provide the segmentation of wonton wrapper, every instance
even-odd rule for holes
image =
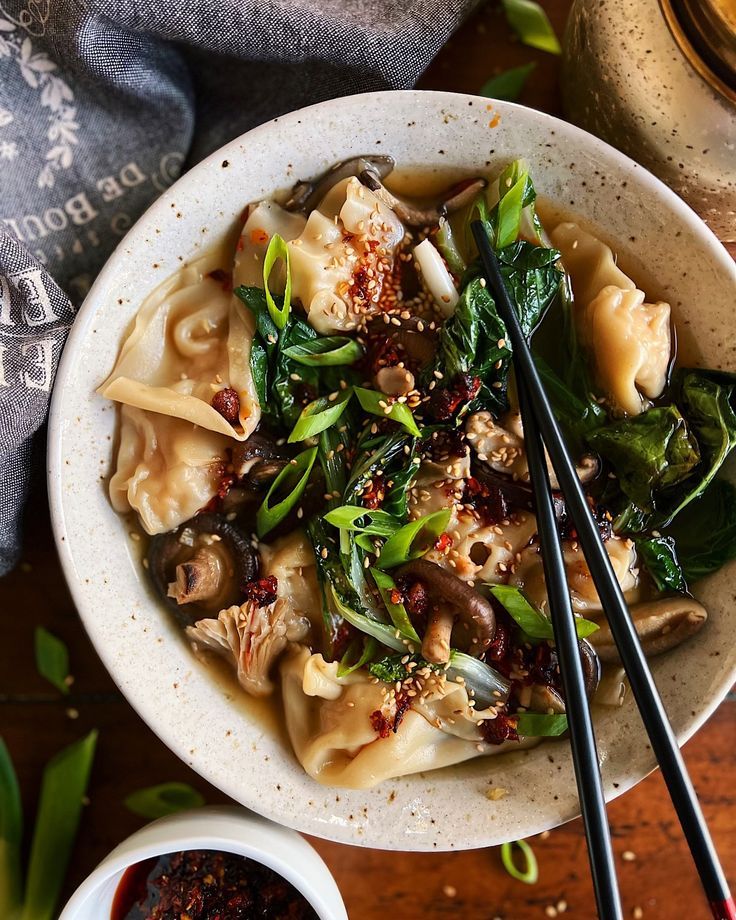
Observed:
[[[320,654],[313,655],[305,647],[293,647],[281,663],[282,689],[286,726],[296,755],[306,772],[321,784],[351,788],[368,788],[390,778],[436,769],[477,757],[531,746],[537,739],[493,745],[482,742],[477,723],[485,714],[473,711],[468,705],[467,691],[458,684],[449,682],[429,693],[425,704],[414,703],[404,716],[396,732],[382,739],[371,725],[371,714],[383,708],[382,684],[371,683],[371,676],[362,670],[338,679],[336,662],[326,663]]]
[[[99,391],[105,397],[141,409],[187,420],[204,428],[240,440],[246,439],[258,424],[260,414],[249,364],[250,346],[255,328],[252,314],[219,281],[209,277],[209,273],[222,267],[222,253],[215,250],[175,272],[147,298],[136,315],[133,329],[124,343],[114,369]],[[234,388],[240,399],[240,428],[235,428],[210,405],[216,391],[226,387]],[[236,266],[233,282],[238,285]]]
[[[565,267],[570,273],[575,301],[575,320],[582,343],[591,350],[597,382],[615,407],[630,415],[640,414],[649,404],[641,394],[655,400],[664,390],[671,353],[670,306],[665,302],[645,303],[645,294],[637,289],[633,281],[617,267],[611,249],[573,223],[562,223],[550,234],[553,245],[560,250]]]
[[[120,414],[119,445],[115,472],[110,481],[109,489],[112,506],[119,512],[136,511],[146,532],[153,534],[169,531],[190,518],[205,506],[217,492],[230,439],[222,435],[177,418],[149,412],[123,404]]]

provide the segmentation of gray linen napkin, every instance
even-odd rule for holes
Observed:
[[[55,369],[76,308],[111,250],[143,209],[190,164],[254,125],[301,106],[335,96],[380,89],[410,87],[477,0],[97,0],[0,0],[0,576],[14,565],[19,554],[22,507],[29,485],[32,438],[45,421]]]

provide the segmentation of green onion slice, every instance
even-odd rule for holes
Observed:
[[[354,339],[347,336],[326,336],[285,348],[283,353],[301,365],[318,367],[325,366],[351,365],[361,358],[364,353],[362,346]]]
[[[396,589],[396,584],[390,575],[375,568],[371,568],[370,572],[378,588],[392,623],[401,633],[419,645],[421,641],[402,603],[394,603],[391,599],[392,592]]]
[[[318,434],[336,423],[345,410],[352,395],[352,388],[347,388],[346,390],[338,391],[333,400],[328,397],[320,397],[307,405],[302,411],[288,439],[290,443],[301,441]]]
[[[490,589],[491,594],[496,598],[525,633],[532,639],[547,640],[554,640],[554,634],[551,620],[529,603],[519,588],[508,585],[492,585]],[[584,639],[600,628],[597,624],[580,617],[575,617],[575,625],[578,638]]]
[[[206,802],[202,795],[188,784],[180,782],[167,782],[135,791],[126,797],[124,801],[126,808],[141,817],[152,820],[184,810],[203,806]]]
[[[553,28],[545,11],[540,4],[531,0],[503,0],[503,5],[508,22],[523,43],[531,47],[557,55],[561,54],[561,47]]]
[[[514,181],[513,185],[504,192],[503,188],[499,188],[502,195],[498,205],[494,244],[496,249],[501,249],[515,242],[518,236],[521,222],[524,198],[528,180],[528,173],[524,172]]]
[[[563,714],[544,714],[529,712],[518,713],[517,729],[518,735],[526,737],[555,737],[564,733],[568,727],[567,717]]]
[[[439,535],[444,532],[449,522],[451,514],[451,509],[443,509],[409,523],[405,525],[388,539],[384,545],[377,563],[379,569],[389,569],[411,560],[423,556],[432,546]]]
[[[361,631],[372,637],[382,644],[397,651],[414,653],[415,649],[407,636],[403,641],[399,630],[392,625],[382,623],[355,610],[341,600],[333,585],[328,586],[333,603],[336,609],[345,620]]]
[[[20,920],[52,920],[61,887],[63,882],[80,819],[97,741],[97,731],[92,731],[89,735],[59,752],[46,766],[43,776],[38,810],[31,848],[23,911]]]
[[[405,404],[397,402],[390,402],[391,398],[380,392],[356,386],[355,392],[362,408],[367,412],[396,422],[401,425],[412,434],[417,437],[421,436],[421,432],[415,420],[411,411]]]
[[[374,656],[379,646],[372,637],[367,637],[362,644],[362,652],[359,654],[361,643],[359,639],[353,640],[340,661],[337,670],[337,674],[338,678],[344,677],[365,666]]]
[[[291,287],[290,257],[287,244],[279,234],[273,234],[265,254],[263,266],[263,279],[266,298],[270,316],[278,329],[283,329],[286,325],[290,311]],[[274,265],[279,258],[285,262],[286,278],[285,288],[281,308],[276,303],[269,288],[269,278]]]
[[[317,454],[317,447],[312,447],[302,452],[291,462],[284,467],[273,482],[256,514],[256,529],[260,539],[281,522],[296,506],[307,485]]]
[[[479,92],[480,95],[504,101],[516,101],[519,97],[529,76],[536,66],[536,62],[530,62],[515,68],[509,69],[489,79],[482,87]]]
[[[536,884],[538,880],[538,864],[534,853],[530,845],[524,839],[501,844],[501,856],[504,867],[508,874],[518,880],[530,885]],[[524,859],[524,869],[518,869],[514,861],[514,850],[516,846],[521,852]]]
[[[330,511],[324,515],[324,520],[338,528],[370,535],[388,537],[397,532],[401,527],[401,523],[390,514],[379,510],[373,511],[362,507],[350,505],[344,505]]]
[[[34,638],[36,667],[39,673],[63,694],[69,694],[69,656],[67,647],[64,642],[42,627],[36,627]]]
[[[22,840],[22,807],[17,777],[8,751],[4,742],[0,737],[0,915],[4,918],[14,918],[20,909],[22,898],[21,846]]]

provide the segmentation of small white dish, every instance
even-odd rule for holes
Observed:
[[[681,341],[708,366],[736,369],[736,341],[733,318],[736,266],[710,231],[674,193],[630,159],[580,129],[532,109],[459,94],[409,91],[367,94],[330,101],[281,117],[235,140],[192,169],[156,201],[125,237],[95,282],[72,329],[56,379],[49,430],[49,488],[53,525],[61,560],[80,616],[101,658],[126,697],[161,739],[206,779],[249,808],[303,832],[346,843],[391,849],[434,850],[488,846],[538,833],[575,817],[579,811],[570,748],[563,742],[383,783],[374,789],[354,791],[321,786],[303,772],[284,737],[242,700],[244,696],[195,659],[176,624],[152,594],[127,523],[111,509],[107,492],[116,429],[114,406],[94,392],[113,367],[124,333],[146,295],[177,268],[231,231],[244,205],[320,172],[348,156],[376,152],[394,155],[400,167],[472,172],[498,169],[516,156],[527,158],[538,192],[602,233],[646,287],[656,280],[654,295],[671,301]],[[681,744],[706,721],[736,680],[736,607],[733,603],[733,563],[695,587],[710,613],[708,624],[689,642],[652,662],[652,669]],[[621,710],[600,712],[596,724],[607,799],[614,798],[641,780],[656,765],[630,693]],[[491,801],[484,795],[490,786],[508,790],[503,799]]]
[[[327,867],[313,848],[298,834],[234,806],[214,806],[168,816],[149,824],[126,839],[105,858],[80,886],[62,911],[59,920],[109,920],[116,891],[126,868],[152,857],[191,849],[220,851],[245,856],[272,869],[295,887],[313,908],[321,920],[347,920],[347,914],[339,890]]]

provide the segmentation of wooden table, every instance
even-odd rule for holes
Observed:
[[[0,672],[0,730],[10,749],[20,777],[28,824],[33,814],[42,767],[54,752],[94,727],[101,730],[90,795],[65,888],[67,896],[109,850],[143,822],[124,808],[123,799],[132,790],[162,781],[181,780],[191,783],[213,804],[227,799],[181,763],[152,733],[117,692],[82,629],[62,577],[51,538],[47,506],[40,474],[27,516],[26,548],[22,566],[0,583],[3,663]],[[407,854],[358,849],[318,840],[312,841],[336,876],[352,920],[368,920],[386,915],[404,920],[458,917],[467,920],[523,920],[560,914],[585,920],[595,917],[583,832],[579,819],[533,842],[540,864],[540,882],[531,888],[513,880],[503,870],[496,849],[443,854]],[[609,807],[627,915],[663,920],[695,920],[709,916],[698,882],[660,776],[656,773]],[[444,49],[420,82],[426,88],[475,92],[493,72],[534,59],[539,64],[521,101],[553,112],[558,111],[557,59],[514,43],[498,11],[485,8],[469,21]],[[727,871],[736,867],[736,771],[733,753],[736,723],[736,701],[726,701],[685,750],[685,756]],[[63,700],[35,673],[32,632],[37,624],[45,625],[68,643],[75,680],[71,695]],[[550,0],[545,5],[561,35],[569,0]]]

